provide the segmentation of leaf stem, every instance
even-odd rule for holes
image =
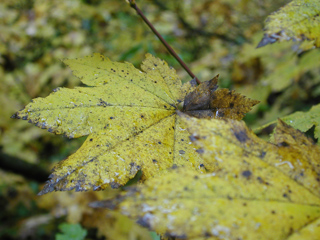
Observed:
[[[129,0],[130,6],[134,9],[135,9],[137,13],[149,27],[167,49],[170,53],[180,64],[186,71],[189,75],[190,76],[196,80],[197,84],[199,84],[201,83],[199,79],[197,78],[183,61],[176,53],[173,49],[165,40],[161,35],[154,27],[151,23],[142,12],[138,7],[135,2],[135,0]]]

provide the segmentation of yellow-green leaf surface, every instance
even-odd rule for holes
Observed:
[[[109,185],[116,187],[126,184],[129,179],[133,178],[138,171],[142,169],[142,179],[146,179],[172,166],[186,165],[202,172],[204,169],[199,167],[203,162],[188,139],[189,135],[176,112],[178,108],[178,104],[182,102],[187,94],[197,89],[193,84],[189,83],[182,87],[181,82],[174,69],[170,68],[165,62],[148,54],[141,67],[142,72],[129,63],[121,63],[113,62],[99,54],[83,58],[63,61],[73,70],[74,75],[80,78],[87,87],[78,87],[74,89],[60,88],[46,98],[38,98],[13,116],[27,120],[56,134],[64,134],[69,137],[74,138],[89,135],[80,149],[65,160],[56,165],[48,182],[41,194],[57,190],[68,190],[75,189],[79,191],[91,189],[103,189]],[[216,106],[210,110],[214,112],[226,106]]]
[[[320,239],[320,192],[319,163],[320,149],[300,132],[282,122],[279,123],[277,134],[277,145],[268,143],[258,138],[246,127],[244,123],[232,120],[206,120],[187,117],[184,121],[192,134],[191,139],[201,148],[200,152],[204,160],[204,167],[212,165],[215,169],[212,173],[200,174],[191,169],[181,168],[174,169],[166,175],[154,178],[147,181],[142,185],[133,188],[113,200],[92,203],[92,207],[104,207],[118,209],[124,214],[136,219],[138,223],[148,227],[163,235],[185,239],[233,239],[254,240],[258,239],[287,240],[299,239],[310,240]]]
[[[281,118],[281,120],[282,120],[291,126],[303,132],[305,132],[312,128],[314,126],[315,126],[314,133],[314,138],[319,139],[320,135],[320,104],[317,105],[313,106],[309,111],[305,112],[303,112],[299,111]],[[260,127],[254,130],[257,132],[271,125],[276,123],[276,121],[273,121]],[[319,144],[319,140],[318,139],[318,144]]]
[[[267,18],[265,28],[265,33],[264,37],[259,44],[258,47],[261,47],[274,42],[279,41],[288,41],[286,40],[302,41],[307,40],[312,42],[311,46],[313,45],[320,48],[320,2],[317,0],[294,0],[285,6],[281,8],[277,11],[273,13]]]

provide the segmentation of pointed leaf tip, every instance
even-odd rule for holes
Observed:
[[[18,116],[16,112],[15,114],[13,114],[10,118],[16,119],[14,118],[18,119]]]
[[[259,43],[256,48],[259,48],[265,46],[269,44],[272,44],[276,42],[277,40],[277,38],[272,37],[266,34],[265,33],[263,38]]]

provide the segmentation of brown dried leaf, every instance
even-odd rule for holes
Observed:
[[[183,111],[187,114],[194,117],[207,119],[214,118],[218,119],[227,118],[238,120],[241,120],[245,115],[245,113],[249,112],[253,106],[260,102],[259,101],[248,98],[234,91],[230,91],[229,89],[217,89],[218,87],[217,83],[219,74],[211,80],[201,83],[197,88],[188,94],[185,98],[184,102]]]

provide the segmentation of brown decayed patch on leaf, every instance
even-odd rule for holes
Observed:
[[[35,124],[40,127],[56,134],[64,134],[70,138],[74,138],[88,135],[87,139],[77,152],[55,166],[48,182],[40,194],[55,191],[71,190],[82,191],[91,189],[100,190],[110,186],[116,188],[127,183],[141,169],[143,181],[173,166],[185,166],[205,172],[211,168],[204,168],[201,158],[189,139],[189,135],[183,122],[177,114],[180,105],[185,100],[186,109],[192,109],[201,110],[201,106],[209,110],[209,115],[202,114],[198,117],[212,117],[212,110],[226,113],[224,118],[229,117],[240,119],[244,116],[245,111],[249,110],[253,103],[245,100],[232,92],[222,90],[230,101],[234,101],[234,112],[228,101],[228,107],[224,108],[221,102],[224,95],[213,93],[217,83],[217,78],[196,88],[193,81],[182,86],[181,82],[174,69],[170,68],[165,62],[148,54],[142,64],[141,68],[143,72],[135,68],[129,63],[121,63],[113,62],[99,54],[88,57],[64,61],[73,70],[73,74],[80,78],[82,82],[91,87],[78,87],[74,89],[60,88],[56,90],[46,98],[36,98],[22,110],[16,113],[14,117],[23,119]],[[239,107],[246,110],[238,112]],[[205,106],[200,101],[208,102]],[[214,108],[215,101],[219,106]],[[188,93],[191,97],[184,98]]]
[[[191,92],[186,96],[184,101],[183,112],[184,112],[191,116],[199,118],[208,118],[206,119],[214,118],[218,119],[227,118],[238,120],[241,120],[245,115],[245,113],[249,112],[253,106],[259,103],[259,101],[250,99],[234,91],[231,91],[227,89],[217,89],[218,75],[211,80],[201,83],[195,90]]]
[[[192,134],[191,138],[201,150],[201,154],[204,160],[204,167],[211,167],[215,169],[213,173],[199,174],[192,169],[180,168],[172,170],[166,175],[150,179],[143,185],[130,189],[114,200],[91,203],[92,207],[107,207],[111,205],[126,215],[134,219],[139,223],[163,235],[185,239],[244,239],[249,240],[266,239],[290,240],[294,239],[317,240],[320,235],[319,223],[320,219],[320,186],[317,176],[319,172],[315,164],[319,162],[319,148],[298,131],[281,122],[278,126],[277,139],[287,144],[274,145],[261,140],[248,129],[243,122],[231,120],[201,120],[184,116],[183,120]],[[298,178],[297,172],[302,171],[306,174]],[[291,152],[298,153],[295,157]]]

